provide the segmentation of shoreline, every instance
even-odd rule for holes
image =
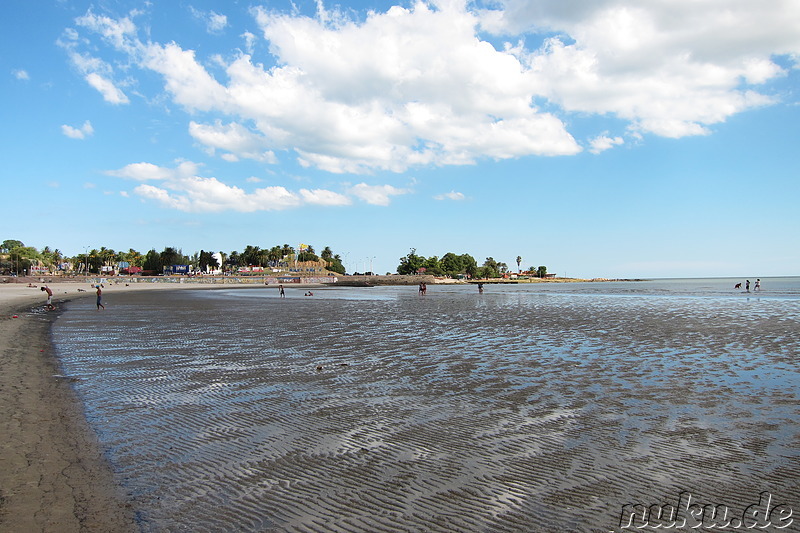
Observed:
[[[45,311],[46,294],[39,289],[43,284],[33,277],[17,283],[0,284],[0,420],[0,530],[65,533],[91,531],[110,533],[139,531],[133,509],[123,489],[115,479],[115,475],[96,434],[86,420],[83,404],[68,379],[64,378],[52,344],[51,326],[61,313],[65,302],[81,299],[93,307],[95,295],[88,281],[76,280],[47,282],[53,293],[54,311]],[[149,290],[215,289],[253,286],[248,284],[134,283],[124,286],[112,283],[104,283],[104,296]]]
[[[111,468],[95,434],[86,421],[81,402],[67,379],[63,379],[51,342],[51,324],[60,312],[36,313],[37,301],[44,303],[44,294],[37,290],[36,298],[10,294],[0,288],[0,360],[4,371],[0,375],[0,435],[4,435],[0,441],[0,529],[7,531],[75,532],[82,531],[126,532],[138,530],[132,509],[116,482]]]

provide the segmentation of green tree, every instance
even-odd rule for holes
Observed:
[[[128,262],[131,266],[142,267],[144,260],[144,256],[139,252],[131,248],[126,252],[118,252],[118,260]]]
[[[173,247],[165,247],[163,251],[160,253],[161,267],[182,264],[188,264],[189,262],[188,258],[184,256],[181,250]]]
[[[346,273],[346,269],[343,265],[341,257],[337,253],[329,260],[326,268],[331,271],[340,274],[344,275]]]
[[[236,251],[232,251],[228,256],[227,263],[231,268],[231,270],[235,270],[244,265],[244,261],[242,256]]]
[[[241,255],[242,260],[244,265],[249,266],[260,266],[261,262],[261,249],[257,246],[247,245]]]
[[[436,276],[442,276],[443,272],[441,264],[437,256],[431,256],[424,261],[425,273]]]
[[[412,248],[409,253],[404,257],[400,258],[400,264],[397,268],[397,273],[403,275],[410,275],[418,273],[419,269],[423,267],[426,259],[422,256],[416,255],[416,249]]]
[[[482,278],[495,278],[500,277],[500,270],[502,263],[499,263],[491,257],[487,257],[484,263],[481,268],[480,272]]]
[[[299,252],[298,257],[297,255],[297,260],[301,262],[308,261],[319,261],[320,259],[315,253],[313,246],[308,245],[306,249]]]
[[[277,262],[282,260],[283,256],[281,247],[276,245],[271,248],[270,249],[267,254],[267,257],[270,262]]]
[[[478,273],[478,268],[477,261],[471,255],[467,254],[461,254],[461,260],[463,273],[472,278],[477,277]]]
[[[546,266],[539,266],[536,271],[539,278],[545,278],[547,274],[547,270]]]
[[[451,252],[447,252],[440,260],[440,265],[444,275],[455,277],[464,272],[463,271],[464,267],[461,256]]]
[[[39,262],[42,258],[40,253],[33,247],[17,246],[10,249],[8,253],[11,264],[11,270],[19,274],[30,273],[31,265]]]
[[[341,261],[341,257],[337,254],[334,254],[332,250],[328,245],[323,250],[320,255],[320,259],[326,262],[326,269],[330,271],[335,272],[339,274],[345,274],[346,271]]]
[[[0,252],[5,253],[9,253],[12,249],[20,247],[24,247],[24,245],[21,241],[17,240],[10,239],[4,241],[0,247]]]
[[[521,268],[520,266],[522,261],[522,257],[521,256],[517,256],[516,258],[516,262],[518,267],[518,273],[521,273]]]
[[[149,250],[144,257],[143,266],[143,270],[147,271],[151,271],[155,273],[161,273],[163,269],[162,268],[161,255],[154,249]]]

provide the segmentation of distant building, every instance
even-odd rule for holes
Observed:
[[[163,269],[165,274],[169,275],[174,274],[187,274],[191,271],[189,265],[172,265],[170,266],[165,266]]]

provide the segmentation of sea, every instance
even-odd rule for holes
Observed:
[[[335,532],[620,531],[675,526],[677,519],[649,514],[652,504],[675,510],[685,500],[726,509],[728,528],[745,527],[748,509],[769,499],[766,514],[757,516],[764,531],[800,531],[800,277],[767,277],[756,292],[733,287],[744,279],[725,278],[573,283],[486,284],[481,294],[475,284],[430,284],[424,296],[413,286],[359,287],[287,286],[285,299],[274,286],[204,290],[104,292],[105,312],[88,300],[72,300],[54,323],[51,336],[64,375],[69,376],[142,531],[331,531]],[[720,513],[702,518],[704,527],[723,527]]]

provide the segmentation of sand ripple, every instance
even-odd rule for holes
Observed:
[[[422,299],[411,289],[386,289],[389,298],[337,297],[334,288],[310,298],[277,298],[254,292],[128,294],[103,314],[75,307],[59,320],[54,332],[66,373],[80,378],[75,385],[123,483],[133,497],[143,531],[608,531],[616,527],[623,503],[657,503],[688,489],[699,499],[746,507],[765,489],[800,510],[800,445],[797,356],[800,351],[800,310],[796,301],[753,302],[714,299],[614,297],[526,293],[477,295],[470,287],[435,289]]]

